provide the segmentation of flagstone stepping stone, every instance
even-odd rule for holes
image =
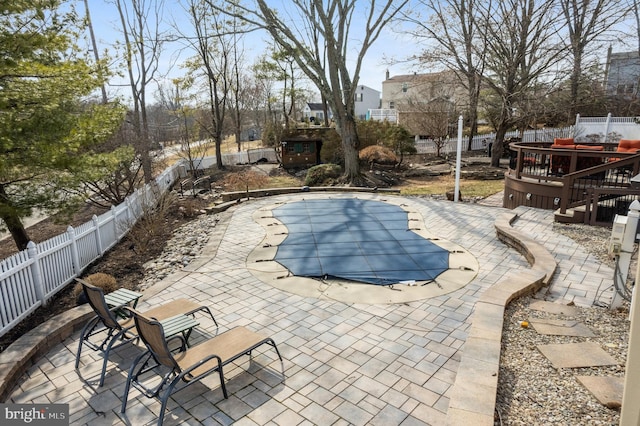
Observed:
[[[582,323],[577,321],[567,320],[539,319],[529,321],[537,333],[547,335],[575,336],[582,337],[593,337],[595,335],[589,327]]]
[[[624,377],[610,377],[588,376],[577,376],[578,381],[592,394],[593,394],[600,403],[609,408],[619,408],[622,402],[624,387]]]
[[[544,356],[552,363],[555,368],[574,368],[613,365],[617,364],[616,360],[605,351],[595,342],[585,342],[581,343],[556,344],[540,345],[536,346]]]
[[[569,306],[565,304],[545,301],[540,300],[530,301],[529,308],[534,310],[541,311],[549,313],[558,315],[573,316],[578,313],[578,308],[575,306]]]

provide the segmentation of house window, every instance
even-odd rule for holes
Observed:
[[[357,93],[355,97],[355,101],[358,102],[362,102],[363,100],[363,93]]]
[[[308,143],[303,143],[302,150],[303,153],[313,153],[312,144],[307,142]]]
[[[287,146],[287,152],[290,153],[295,153],[295,144],[289,143]]]
[[[405,94],[406,93],[408,89],[408,85],[406,82],[402,84],[402,90]]]
[[[395,103],[394,101],[390,101],[389,104],[389,109],[394,109],[395,107]]]

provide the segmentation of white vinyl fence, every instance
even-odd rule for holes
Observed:
[[[226,153],[222,155],[222,164],[226,166],[254,163],[265,160],[269,162],[274,163],[278,161],[274,148],[259,148],[233,153]],[[216,156],[210,156],[194,160],[194,169],[206,169],[216,167]],[[188,168],[186,160],[182,163]],[[184,173],[186,173],[186,168]]]
[[[536,141],[543,142],[552,142],[555,137],[572,137],[575,128],[571,125],[571,127],[534,130],[525,131],[522,135],[518,131],[506,132],[505,139],[521,137],[523,142],[532,142]],[[490,133],[474,136],[471,147],[471,151],[486,151],[489,144],[495,141],[496,133]],[[415,144],[418,154],[436,153],[436,144],[434,140],[430,139],[418,139]],[[455,153],[457,148],[457,138],[450,138],[441,146],[440,155]],[[468,141],[468,137],[463,137],[463,151],[467,150]]]
[[[94,216],[91,221],[74,228],[70,226],[65,233],[38,244],[30,242],[28,248],[0,262],[0,337],[62,289],[83,271],[87,266],[100,257],[120,240],[143,214],[146,208],[155,204],[161,194],[165,193],[178,178],[178,164],[166,169],[155,181],[127,197],[125,202],[98,216]]]
[[[612,117],[609,113],[608,117],[582,117],[577,114],[575,125],[562,128],[556,128],[528,130],[521,134],[517,131],[507,132],[505,139],[522,137],[522,142],[553,142],[554,138],[574,137],[577,141],[594,142],[616,142],[621,139],[640,139],[640,126],[635,117]],[[487,150],[488,144],[494,142],[496,133],[475,135],[472,141],[471,151]],[[436,153],[436,143],[430,139],[418,139],[415,145],[419,154]],[[455,137],[445,141],[440,154],[448,154],[455,153],[457,148],[457,141]],[[465,136],[463,140],[463,150],[467,150],[468,140]]]

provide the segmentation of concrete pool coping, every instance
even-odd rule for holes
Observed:
[[[246,262],[251,273],[262,281],[284,291],[305,297],[312,297],[324,300],[332,300],[347,303],[364,303],[368,304],[403,303],[435,297],[452,292],[466,285],[476,278],[479,270],[478,260],[470,252],[459,245],[433,235],[425,225],[425,218],[418,212],[407,207],[403,200],[395,197],[389,197],[379,202],[399,207],[407,212],[407,219],[411,226],[410,230],[425,239],[449,252],[449,269],[440,274],[433,282],[416,281],[410,284],[378,285],[367,284],[339,279],[320,279],[293,275],[275,259],[278,247],[287,237],[287,227],[273,216],[272,210],[281,204],[269,205],[255,211],[252,216],[253,220],[264,228],[267,237],[252,251]]]

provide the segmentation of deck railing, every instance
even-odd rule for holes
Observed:
[[[626,211],[626,207],[639,193],[631,187],[630,178],[640,173],[640,154],[615,151],[617,144],[613,143],[598,144],[597,147],[603,147],[603,151],[587,149],[563,149],[551,148],[551,143],[526,143],[518,142],[510,144],[511,154],[509,172],[512,178],[539,184],[561,185],[562,189],[558,207],[560,213],[565,214],[569,209],[585,205],[587,209],[586,216],[592,224],[606,222],[611,223],[614,214],[604,215],[605,211]],[[596,214],[600,206],[600,215]],[[563,168],[557,164],[562,164]]]

